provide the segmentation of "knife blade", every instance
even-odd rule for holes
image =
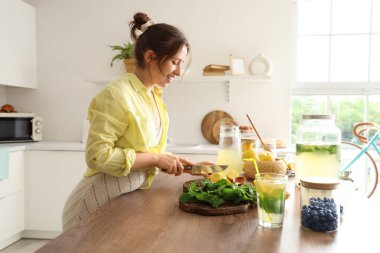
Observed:
[[[182,165],[184,166],[184,170],[183,172],[195,175],[206,174],[211,174],[215,172],[221,172],[227,169],[228,165]]]

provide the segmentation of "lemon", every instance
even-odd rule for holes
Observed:
[[[266,155],[265,153],[259,153],[259,155],[258,156],[261,161],[263,161],[265,159]]]
[[[243,151],[247,150],[251,150],[253,147],[252,148],[252,143],[251,143],[246,142],[242,144],[242,149]]]
[[[263,156],[263,159],[260,160],[264,161],[274,161],[275,160],[271,153],[267,153],[264,158]]]
[[[230,170],[226,172],[227,176],[227,179],[232,182],[233,182],[235,178],[239,176],[239,174],[234,170]]]
[[[209,178],[210,181],[215,183],[222,179],[224,179],[224,175],[220,172],[214,172],[216,173],[212,173]]]
[[[250,158],[254,158],[256,155],[254,151],[255,150],[249,149],[245,149],[247,150],[243,150],[243,159]]]

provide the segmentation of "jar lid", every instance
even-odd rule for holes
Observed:
[[[301,184],[303,187],[315,189],[327,190],[331,190],[336,189],[339,184],[339,179],[335,178],[319,177],[307,177],[300,179]]]
[[[303,119],[335,119],[335,115],[331,114],[328,114],[324,115],[303,115]]]

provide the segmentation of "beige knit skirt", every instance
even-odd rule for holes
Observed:
[[[147,172],[141,171],[132,171],[128,176],[118,177],[111,176],[107,174],[101,173],[96,174],[90,177],[84,177],[73,190],[66,201],[63,212],[62,225],[64,231],[77,224],[82,220],[86,219],[89,215],[108,203],[113,199],[121,195],[138,189],[143,185],[147,178]]]

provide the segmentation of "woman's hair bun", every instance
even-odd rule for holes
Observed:
[[[151,20],[147,14],[140,12],[139,12],[134,15],[134,22],[136,25],[137,23],[139,30],[141,26],[146,23],[150,20]]]
[[[133,18],[133,21],[130,22],[131,33],[131,37],[135,42],[137,39],[136,29],[141,31],[141,26],[148,22],[150,20],[151,20],[148,15],[142,12],[139,12],[135,14]]]

